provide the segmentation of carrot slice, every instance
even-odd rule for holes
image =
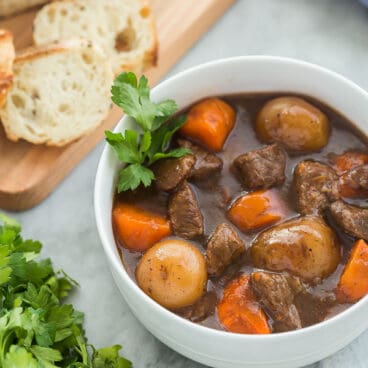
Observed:
[[[354,244],[348,261],[340,278],[336,291],[337,299],[342,302],[348,302],[352,303],[358,300],[367,294],[368,294],[368,245],[364,240],[360,239]]]
[[[340,176],[339,181],[339,191],[341,196],[347,198],[368,198],[368,164],[362,165],[354,168],[346,172]]]
[[[272,190],[261,190],[250,193],[238,198],[230,208],[228,212],[228,217],[237,227],[243,231],[253,231],[260,228],[277,222],[285,216],[285,209],[276,191]]]
[[[162,217],[139,208],[128,204],[120,203],[113,208],[113,224],[118,237],[124,247],[133,251],[142,252],[146,250],[163,238],[170,235],[170,226],[169,221]]]
[[[209,98],[193,106],[189,111],[186,122],[180,130],[181,135],[185,136],[198,142],[207,148],[213,151],[221,151],[228,136],[235,124],[235,112],[230,105],[219,99],[215,98]]]
[[[340,180],[341,179],[339,183],[339,192],[342,197],[347,198],[355,199],[356,198],[367,198],[368,196],[368,191],[364,189],[351,187],[352,186],[345,184],[341,176]]]
[[[225,288],[222,300],[220,302],[217,311],[220,322],[225,329],[231,332],[249,334],[268,334],[272,332],[268,324],[267,318],[260,305],[257,301],[250,283],[250,275],[243,275],[234,280]]]
[[[353,151],[349,151],[339,155],[334,155],[330,160],[335,171],[340,175],[349,170],[361,165],[368,164],[368,154],[361,152]]]

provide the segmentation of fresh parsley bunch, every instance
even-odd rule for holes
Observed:
[[[123,109],[126,115],[130,116],[140,128],[140,132],[128,129],[121,133],[113,133],[109,131],[105,132],[107,142],[113,147],[120,161],[127,165],[119,172],[118,188],[118,192],[136,189],[141,183],[147,188],[155,178],[150,166],[157,161],[164,158],[179,158],[190,152],[188,149],[180,148],[168,150],[171,139],[173,135],[185,122],[185,116],[168,119],[179,109],[174,100],[168,100],[158,103],[151,102],[147,78],[143,75],[138,82],[135,73],[129,72],[124,72],[116,78],[112,87],[112,100],[115,104]]]
[[[132,368],[131,362],[119,356],[120,345],[98,350],[87,344],[87,340],[83,329],[83,314],[74,309],[72,305],[62,303],[69,293],[77,284],[62,271],[55,272],[49,259],[36,261],[42,247],[41,242],[30,240],[25,240],[20,236],[21,226],[13,220],[0,213],[0,368],[55,368],[59,367],[72,368]]]

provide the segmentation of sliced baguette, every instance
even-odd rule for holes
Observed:
[[[152,14],[150,9],[144,1],[138,0],[66,0],[53,2],[40,9],[34,21],[34,30],[33,35],[35,44],[39,45],[73,37],[79,37],[91,40],[101,46],[111,61],[115,74],[125,70],[131,70],[139,73],[151,66],[156,64],[158,46],[156,32]]]
[[[36,6],[44,4],[50,1],[51,0],[0,0],[0,17],[6,17],[23,11]]]
[[[12,86],[13,82],[13,64],[15,56],[15,53],[13,41],[13,37],[12,33],[4,29],[0,29],[0,108],[4,105],[9,91]]]
[[[17,56],[14,63],[14,81],[13,86],[9,92],[4,106],[0,111],[0,117],[4,126],[7,137],[12,140],[24,139],[35,144],[45,144],[51,146],[62,146],[79,138],[97,127],[106,116],[110,108],[110,89],[113,79],[113,74],[104,54],[100,49],[89,41],[74,39],[40,48],[30,49]]]

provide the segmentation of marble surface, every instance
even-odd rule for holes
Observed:
[[[39,239],[44,243],[43,255],[52,257],[56,265],[66,270],[69,274],[80,282],[81,288],[72,298],[73,302],[86,313],[86,326],[90,341],[99,346],[117,343],[124,345],[124,354],[134,362],[135,368],[200,368],[204,366],[188,360],[167,348],[146,331],[131,313],[115,286],[109,271],[96,230],[93,212],[93,191],[96,168],[103,146],[102,142],[56,190],[46,201],[35,209],[14,215],[23,223],[24,232],[27,236]],[[171,74],[200,63],[222,57],[251,54],[264,54],[288,56],[310,61],[332,69],[350,78],[364,88],[368,89],[368,11],[356,0],[239,0],[234,6],[202,39],[173,70]],[[368,331],[349,346],[333,356],[307,368],[368,368]]]

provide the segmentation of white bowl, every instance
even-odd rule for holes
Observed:
[[[310,327],[295,331],[280,334],[260,335],[233,334],[204,327],[181,318],[160,306],[141,291],[128,275],[121,262],[116,247],[112,230],[111,215],[112,203],[119,163],[110,147],[106,145],[98,167],[95,188],[95,213],[99,234],[116,283],[133,313],[149,331],[164,343],[181,354],[209,366],[219,368],[293,368],[313,363],[334,353],[348,344],[368,327],[368,297],[364,298],[347,310],[328,320]],[[181,109],[206,96],[219,96],[229,94],[260,92],[289,92],[311,96],[335,109],[357,125],[364,133],[368,134],[368,94],[350,81],[337,74],[312,64],[285,58],[261,56],[247,56],[211,62],[185,71],[163,82],[152,90],[152,99],[158,101],[169,98],[175,99]],[[129,123],[129,119],[123,118],[114,131],[123,131]]]

